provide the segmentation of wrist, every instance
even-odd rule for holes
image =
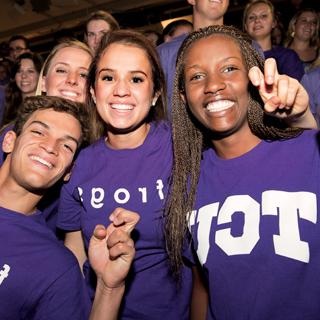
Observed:
[[[97,281],[96,292],[99,292],[100,295],[107,296],[113,295],[118,293],[122,295],[125,289],[125,282],[123,282],[116,286],[110,286],[106,285],[104,281],[102,279],[98,278]]]
[[[291,117],[284,119],[283,119],[288,126],[290,127],[294,127],[306,129],[315,129],[317,128],[317,124],[315,119],[309,107],[303,112],[293,117]]]

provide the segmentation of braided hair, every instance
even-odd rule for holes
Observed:
[[[166,245],[170,258],[173,274],[179,278],[179,271],[182,264],[182,249],[188,225],[187,213],[192,211],[200,172],[200,162],[203,149],[209,146],[207,131],[203,127],[194,117],[191,113],[187,104],[181,97],[181,93],[185,93],[184,73],[186,56],[191,45],[201,39],[217,34],[224,35],[231,38],[239,45],[247,71],[253,66],[257,66],[263,71],[264,62],[257,51],[252,46],[252,40],[245,34],[232,26],[212,26],[195,31],[186,38],[181,47],[178,54],[172,106],[173,128],[174,164],[170,185],[171,189],[167,202],[165,215],[166,221],[165,225]],[[263,103],[257,89],[251,84],[249,84],[249,102],[247,115],[249,126],[254,135],[265,140],[273,140],[286,139],[294,137],[301,133],[301,129],[293,128],[287,128],[282,121],[267,115],[263,112]]]

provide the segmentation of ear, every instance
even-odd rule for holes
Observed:
[[[63,177],[63,181],[66,182],[68,182],[71,176],[74,165],[74,162],[72,162],[72,163],[66,171]]]
[[[5,135],[2,144],[2,149],[4,153],[10,153],[13,151],[17,137],[16,133],[14,131],[10,130]]]
[[[193,6],[195,5],[196,0],[187,0],[188,3]]]
[[[276,21],[274,20],[272,24],[272,28],[273,30],[276,26]]]
[[[44,76],[42,76],[41,83],[41,91],[43,92],[47,92],[46,85],[46,77]]]
[[[184,103],[185,105],[186,103],[186,99],[185,95],[181,90],[179,94],[180,96],[180,97]]]
[[[165,35],[164,38],[164,42],[169,42],[171,40],[171,36],[167,35]]]
[[[152,101],[151,105],[154,106],[155,106],[158,99],[160,95],[160,92],[156,92],[152,100]]]
[[[96,98],[95,93],[92,87],[90,87],[90,93],[92,98],[94,102],[95,104],[96,102]]]

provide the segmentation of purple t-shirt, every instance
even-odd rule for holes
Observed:
[[[296,79],[300,81],[304,73],[304,69],[303,64],[295,51],[291,49],[279,46],[275,46],[270,50],[264,52],[265,58],[274,58],[276,61],[279,74],[285,74]]]
[[[162,122],[157,125],[152,122],[150,130],[143,144],[135,149],[114,150],[108,147],[103,139],[81,151],[76,161],[70,181],[62,188],[58,220],[58,227],[67,231],[82,230],[86,248],[91,234],[96,224],[109,225],[108,217],[116,207],[122,207],[139,213],[141,218],[132,235],[135,241],[136,254],[126,287],[126,291],[120,315],[121,319],[169,319],[188,319],[188,311],[190,295],[191,277],[190,270],[185,267],[183,276],[182,287],[178,290],[175,281],[171,277],[168,265],[168,256],[166,252],[163,233],[163,212],[169,177],[171,172],[172,164],[172,153],[171,130],[168,124]]]
[[[251,151],[237,158],[226,160],[219,158],[212,149],[205,151],[202,163],[196,203],[191,220],[191,230],[195,248],[207,280],[210,294],[209,319],[257,319],[261,320],[306,319],[318,319],[320,312],[319,298],[320,294],[320,250],[319,205],[317,199],[319,192],[320,171],[318,131],[305,131],[300,137],[291,140],[271,142],[262,141]]]
[[[167,87],[168,109],[168,114],[171,118],[171,109],[172,111],[171,104],[173,91],[173,87],[176,67],[176,63],[178,51],[181,45],[187,36],[187,33],[179,36],[168,42],[162,44],[157,47],[157,51],[158,51],[161,63],[164,73],[166,81]]]
[[[316,67],[318,68],[313,69],[305,74],[301,80],[301,83],[304,87],[308,93],[309,97],[309,100],[310,108],[316,119],[318,123],[319,126],[320,122],[320,67]]]
[[[41,213],[38,212],[30,216],[26,216],[20,213],[0,208],[0,316],[0,320],[25,319],[31,320],[42,319],[53,320],[88,319],[90,307],[90,301],[77,260],[70,251],[57,241],[54,235],[47,227]]]
[[[320,311],[319,299],[320,295],[320,245],[319,206],[318,199],[320,183],[319,134],[315,131],[305,131],[300,137],[291,140],[271,142],[263,141],[251,151],[237,158],[226,160],[219,158],[212,149],[204,152],[195,208],[192,215],[191,228],[195,248],[207,280],[210,293],[210,306],[209,319],[257,319],[261,320],[306,319],[319,319]]]

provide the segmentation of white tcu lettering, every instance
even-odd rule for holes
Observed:
[[[217,231],[215,237],[216,244],[228,255],[245,254],[249,254],[257,243],[259,238],[260,205],[248,195],[237,195],[228,197],[221,208],[219,212],[217,224],[231,223],[233,213],[241,211],[244,215],[244,223],[242,236],[234,237],[231,234],[231,228]]]
[[[217,216],[217,225],[220,225],[232,222],[232,216],[237,212],[242,212],[244,216],[244,221],[243,232],[241,236],[233,237],[231,231],[232,226],[228,228],[217,230],[215,236],[215,242],[227,255],[250,254],[256,245],[260,238],[259,232],[260,218],[260,204],[248,195],[235,195],[227,198],[219,210],[219,203],[214,203],[201,207],[196,216],[196,211],[191,211],[189,222],[189,228],[198,223],[197,237],[198,245],[197,253],[199,260],[203,265],[206,261],[210,246],[210,235],[212,218]],[[299,218],[309,221],[313,223],[317,223],[317,199],[315,194],[310,192],[289,192],[269,190],[262,193],[262,201],[261,210],[262,216],[270,215],[279,216],[279,235],[273,235],[274,248],[276,254],[307,263],[310,259],[309,245],[306,241],[301,241],[299,229]],[[197,215],[197,221],[194,220]]]
[[[299,230],[299,218],[307,220],[315,224],[317,221],[317,200],[315,194],[308,192],[288,192],[271,190],[263,192],[262,197],[262,215],[279,215],[279,235],[274,235],[273,238],[275,252],[280,255],[304,262],[309,262],[310,257],[309,246],[307,242],[301,241]]]
[[[210,247],[210,241],[209,241],[212,219],[212,218],[217,216],[218,211],[219,203],[213,203],[200,208],[197,217],[197,222],[199,225],[197,235],[198,244],[197,255],[200,262],[202,265],[206,262],[208,254]],[[190,226],[195,224],[195,217],[196,211],[192,211],[189,222]]]
[[[6,278],[8,277],[10,269],[10,266],[6,264],[4,264],[3,267],[4,268],[0,270],[0,286],[5,279]]]
[[[91,205],[92,207],[97,209],[102,208],[104,204],[103,205],[104,194],[104,190],[101,188],[92,188],[91,197]]]
[[[130,198],[130,194],[128,190],[124,188],[118,188],[114,194],[114,199],[117,203],[122,204],[124,204],[128,202]],[[120,199],[120,194],[124,194],[121,197]]]

